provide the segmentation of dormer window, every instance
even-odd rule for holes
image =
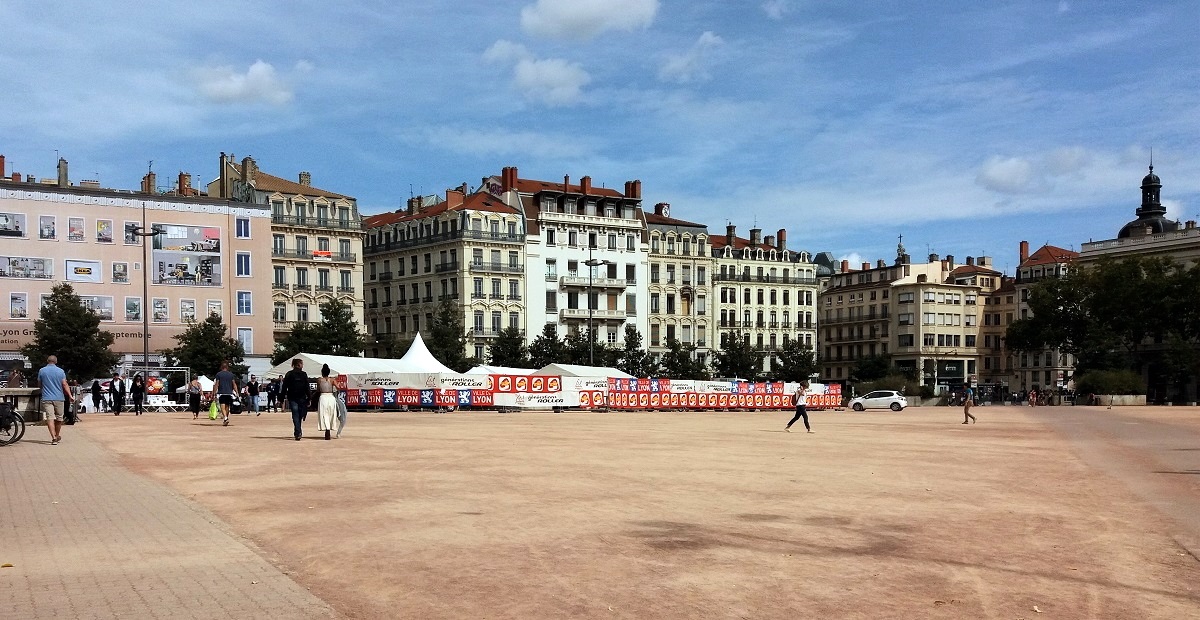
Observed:
[[[556,210],[556,204],[555,200],[553,196],[543,196],[541,200],[541,211],[546,212],[552,212]]]

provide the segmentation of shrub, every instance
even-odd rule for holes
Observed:
[[[1141,376],[1136,372],[1128,370],[1093,370],[1077,374],[1074,378],[1076,393],[1081,394],[1100,394],[1133,395],[1145,394],[1145,387]]]
[[[901,374],[890,374],[879,379],[853,384],[856,395],[862,395],[875,390],[894,390],[910,396],[914,395],[914,391],[917,387],[912,380]]]

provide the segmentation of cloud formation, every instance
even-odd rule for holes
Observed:
[[[692,46],[688,51],[682,54],[669,56],[659,71],[659,79],[683,84],[692,82],[709,80],[710,76],[707,70],[713,54],[724,45],[724,39],[710,31],[705,31]]]
[[[790,9],[786,0],[768,0],[760,6],[770,19],[775,20],[781,20]]]
[[[653,21],[659,7],[659,0],[537,0],[536,4],[521,9],[521,27],[527,34],[559,39],[590,39],[606,31],[631,31],[647,28]]]
[[[243,73],[230,66],[200,68],[196,70],[196,87],[205,98],[215,103],[266,103],[274,105],[282,105],[292,101],[294,94],[290,86],[278,74],[272,65],[261,60],[257,60]]]
[[[1039,178],[1035,175],[1033,166],[1029,160],[1017,157],[990,156],[982,165],[976,178],[977,182],[986,189],[1006,194],[1019,194],[1035,191],[1039,186]]]
[[[483,59],[488,62],[505,64],[509,63],[513,64],[513,85],[526,99],[541,102],[551,106],[564,106],[576,103],[582,99],[583,89],[591,80],[591,76],[579,64],[556,58],[539,59],[523,45],[505,40],[499,40],[484,52]]]

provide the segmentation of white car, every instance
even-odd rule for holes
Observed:
[[[905,397],[897,391],[887,390],[876,390],[859,397],[852,399],[849,404],[854,411],[862,411],[866,409],[881,408],[888,408],[894,411],[900,411],[907,407],[908,403]]]

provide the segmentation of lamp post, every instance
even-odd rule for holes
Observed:
[[[143,373],[148,375],[149,339],[148,328],[149,324],[147,307],[150,301],[148,295],[148,284],[150,276],[150,267],[148,261],[148,246],[145,238],[162,234],[163,230],[155,227],[146,229],[146,211],[145,202],[142,201],[142,224],[134,228],[133,232],[136,236],[141,237],[143,250],[143,295],[141,312],[143,316]]]
[[[606,265],[615,264],[613,261],[596,259],[592,258],[593,245],[589,245],[589,259],[583,263],[590,268],[588,271],[589,275],[587,293],[588,317],[589,359],[589,365],[594,366],[594,345],[595,339],[593,329],[593,317],[594,307],[591,298],[594,276],[594,268],[600,265]]]

